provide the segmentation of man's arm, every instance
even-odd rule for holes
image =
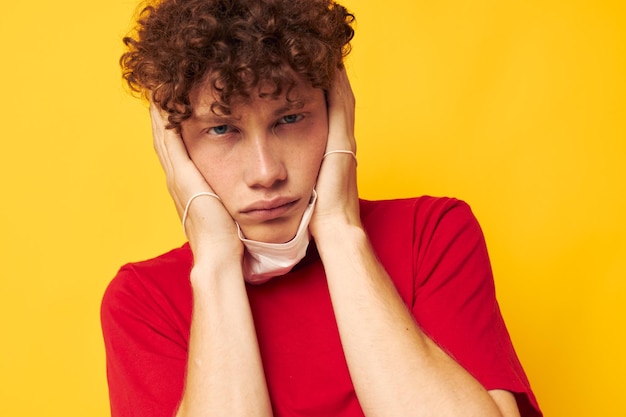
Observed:
[[[311,226],[326,273],[330,292],[345,355],[358,398],[367,416],[498,416],[513,417],[519,415],[515,404],[510,402],[510,396],[497,393],[493,397],[461,366],[441,349],[419,328],[375,254],[360,222],[356,184],[355,162],[345,155],[335,154],[324,160],[317,185],[318,199],[316,210]],[[355,150],[354,131],[354,100],[345,72],[341,70],[329,95],[329,135],[327,151],[338,150]]]
[[[326,270],[329,288],[345,354],[357,395],[367,417],[384,416],[503,416],[493,399],[479,383],[420,330],[396,290],[392,282],[376,258],[362,229],[351,225],[339,226],[335,223],[332,228],[317,230],[318,249]]]
[[[516,400],[514,396],[511,392],[504,390],[489,390],[488,392],[498,407],[501,412],[502,416],[507,417],[520,417],[520,412],[518,408]]]
[[[182,401],[177,414],[178,417],[213,416],[271,416],[271,407],[267,390],[255,331],[240,264],[214,259],[210,261],[196,263],[191,273],[191,279],[193,290],[193,310],[186,380]]]

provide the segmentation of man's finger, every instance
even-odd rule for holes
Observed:
[[[354,97],[345,69],[337,70],[336,75],[328,95],[329,107],[329,137],[327,145],[326,152],[337,150],[350,150],[354,152],[356,147],[354,137]]]
[[[171,173],[172,169],[164,143],[165,128],[165,124],[162,116],[154,103],[150,102],[150,111],[153,139],[153,145],[162,166],[167,176]]]

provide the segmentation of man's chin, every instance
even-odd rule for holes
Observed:
[[[278,244],[285,243],[291,240],[295,237],[299,223],[286,220],[278,219],[273,221],[257,225],[246,226],[240,225],[241,231],[246,239],[256,241],[268,243],[274,243]]]

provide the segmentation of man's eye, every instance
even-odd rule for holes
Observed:
[[[226,125],[219,125],[221,126],[216,126],[209,129],[208,128],[208,133],[211,134],[218,135],[222,135],[227,133],[231,130],[230,126]]]
[[[279,124],[291,124],[296,122],[302,119],[302,115],[296,114],[290,114],[292,115],[287,115],[283,117],[279,120]]]

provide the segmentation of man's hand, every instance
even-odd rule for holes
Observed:
[[[311,233],[316,237],[324,229],[331,230],[337,223],[360,226],[358,194],[356,179],[356,160],[348,153],[331,153],[324,158],[317,181],[316,189],[318,196],[316,207],[310,226]],[[328,95],[329,132],[326,153],[338,150],[356,152],[356,144],[354,132],[355,99],[345,69],[337,70],[336,75]]]
[[[166,129],[164,116],[157,108],[155,104],[151,103],[150,110],[154,143],[154,147],[165,172],[168,189],[174,201],[179,217],[181,217],[187,203],[192,195],[202,192],[213,193],[212,189],[189,156],[181,136],[171,129]],[[184,227],[196,260],[202,255],[205,245],[214,249],[214,243],[222,250],[228,249],[231,254],[241,258],[243,251],[243,247],[237,236],[237,231],[235,223],[223,205],[218,199],[208,196],[202,196],[195,199],[189,208],[188,215]]]

